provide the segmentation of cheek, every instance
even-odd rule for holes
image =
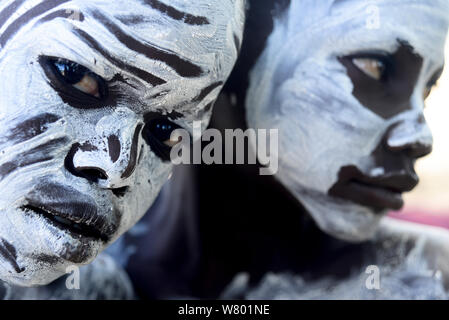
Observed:
[[[2,77],[2,81],[0,81],[0,87],[2,94],[2,98],[0,101],[2,112],[6,110],[11,113],[25,111],[29,110],[32,111],[36,108],[41,108],[45,107],[44,101],[50,102],[55,100],[56,95],[48,84],[37,61],[24,49],[12,52],[6,52],[0,64],[0,73]]]
[[[7,59],[0,67],[0,74],[5,77],[0,82],[0,92],[2,93],[0,99],[0,152],[4,151],[12,156],[16,152],[32,150],[40,145],[45,145],[46,141],[61,139],[69,139],[72,135],[72,131],[70,125],[65,116],[69,113],[66,107],[55,92],[49,85],[37,66],[37,63],[31,64],[27,62],[20,66],[16,65],[15,60],[11,61],[10,67],[3,65],[9,61]],[[13,149],[9,150],[13,145]]]
[[[384,120],[365,109],[351,94],[351,88],[341,85],[343,79],[338,83],[329,80],[323,76],[327,73],[317,70],[312,81],[304,81],[299,77],[288,80],[281,86],[277,96],[278,122],[280,145],[280,171],[282,176],[311,189],[326,193],[336,181],[340,168],[346,165],[356,165],[363,170],[369,166],[369,158],[386,129],[388,125]],[[334,75],[337,79],[340,74]]]
[[[163,162],[150,150],[149,146],[144,144],[142,147],[142,152],[138,162],[131,188],[129,193],[126,197],[119,199],[120,204],[124,214],[122,218],[121,232],[125,232],[141,219],[154,202],[164,184],[168,181],[172,170],[172,164]]]

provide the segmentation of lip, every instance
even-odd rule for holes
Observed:
[[[107,243],[117,229],[117,227],[98,214],[97,207],[93,199],[85,195],[70,187],[53,184],[45,184],[34,189],[26,198],[26,204],[21,208],[24,212],[36,214],[43,217],[54,226],[63,231],[67,232],[72,236],[76,238],[87,238]]]
[[[109,237],[104,234],[97,228],[82,222],[75,222],[74,220],[65,218],[65,214],[60,212],[55,211],[50,209],[43,204],[35,204],[31,205],[27,205],[22,207],[23,211],[28,213],[31,212],[35,214],[39,215],[43,217],[50,223],[54,226],[58,228],[71,234],[72,237],[78,237],[91,238],[95,240],[100,240],[104,242],[108,242]]]
[[[412,173],[388,173],[382,176],[370,177],[359,172],[340,181],[332,187],[329,193],[332,196],[348,200],[361,205],[373,208],[378,212],[385,209],[400,210],[404,204],[402,193],[410,191],[418,184],[418,177]]]

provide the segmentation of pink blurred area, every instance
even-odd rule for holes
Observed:
[[[445,228],[449,230],[449,212],[429,212],[426,210],[418,209],[414,210],[408,209],[407,211],[395,212],[390,213],[390,217],[401,220],[422,224],[440,227]]]

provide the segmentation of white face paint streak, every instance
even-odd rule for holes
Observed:
[[[165,115],[176,113],[175,123],[188,129],[192,121],[202,121],[206,126],[211,112],[201,112],[206,105],[215,100],[222,86],[218,86],[199,101],[195,101],[205,88],[216,82],[225,82],[237,57],[234,35],[242,39],[244,16],[244,1],[164,0],[164,3],[192,15],[208,17],[209,25],[190,25],[172,18],[139,0],[128,1],[125,7],[122,1],[97,0],[88,2],[75,0],[56,7],[50,13],[58,10],[79,11],[84,18],[79,20],[59,18],[44,22],[38,21],[49,12],[39,15],[27,22],[0,50],[0,73],[3,77],[0,87],[0,158],[0,179],[0,237],[12,245],[16,253],[15,262],[24,270],[18,273],[9,260],[0,255],[0,279],[9,283],[26,286],[47,284],[65,273],[67,265],[90,263],[107,246],[135,224],[150,207],[171,172],[171,165],[162,161],[142,138],[141,129],[145,124],[144,116],[148,111]],[[89,218],[89,224],[101,218],[114,228],[107,243],[91,239],[80,239],[49,224],[43,216],[21,210],[28,202],[29,195],[37,186],[47,186],[51,183],[72,188],[75,192],[91,198],[97,208],[97,217]],[[107,81],[119,76],[127,82],[112,83],[109,94],[118,96],[109,105],[94,109],[79,109],[65,103],[52,87],[38,60],[40,56],[60,57],[75,62],[89,69]],[[152,59],[127,47],[99,21],[92,16],[95,11],[104,15],[126,35],[143,44],[150,44],[201,67],[204,72],[196,77],[183,77],[165,62]],[[19,142],[6,139],[18,124],[45,113],[51,113],[61,119],[45,125],[40,134]],[[105,57],[77,36],[75,30],[82,30],[105,48],[114,60],[148,72],[165,80],[165,84],[154,87]],[[75,174],[67,168],[67,159],[76,167],[101,169],[107,177],[93,182]],[[24,2],[0,29],[0,35],[29,9],[42,2],[29,0]],[[51,203],[60,205],[78,201],[75,195],[69,194],[52,199]],[[125,24],[122,18],[127,15],[145,17],[138,24]],[[111,158],[111,140],[120,145],[116,161]],[[126,192],[119,197],[109,189],[126,187]],[[0,12],[12,2],[0,1]],[[65,140],[47,147],[49,141]],[[49,201],[49,195],[39,197],[41,201]],[[81,214],[80,221],[88,219]]]
[[[305,206],[308,211],[323,230],[342,239],[358,241],[371,237],[376,230],[382,213],[374,213],[372,209],[328,196],[328,191],[338,179],[338,173],[343,166],[354,165],[367,175],[376,167],[371,155],[388,129],[395,125],[387,141],[388,146],[403,146],[413,142],[431,145],[432,139],[429,128],[422,120],[422,96],[423,88],[431,76],[443,63],[443,51],[449,17],[449,3],[445,1],[401,1],[395,0],[373,1],[327,1],[292,1],[289,10],[275,20],[275,26],[265,49],[251,73],[249,89],[246,102],[248,124],[253,128],[279,128],[279,169],[277,177]],[[382,50],[394,53],[399,46],[398,39],[406,40],[423,59],[423,67],[411,99],[412,108],[389,119],[383,119],[365,107],[352,95],[353,85],[343,65],[338,61],[337,57],[368,50]],[[374,4],[379,10],[381,20],[379,29],[368,29],[365,24],[369,18],[368,7]],[[377,172],[371,172],[374,177]]]

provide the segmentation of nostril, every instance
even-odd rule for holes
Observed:
[[[126,186],[124,187],[112,189],[111,190],[113,194],[117,197],[119,197],[119,198],[124,196],[127,192],[129,188],[129,187]]]
[[[432,152],[432,145],[430,144],[418,143],[408,143],[410,144],[405,144],[397,147],[393,147],[389,146],[388,149],[393,152],[397,152],[397,153],[401,152],[412,158],[418,159],[424,157],[428,155]]]
[[[106,172],[102,169],[94,167],[77,167],[79,168],[75,168],[75,170],[78,174],[80,176],[85,178],[90,181],[94,182],[98,182],[98,180],[104,180],[108,179]]]
[[[100,180],[105,180],[109,178],[104,169],[99,168],[94,166],[76,166],[73,161],[75,154],[83,147],[79,143],[75,143],[70,150],[66,157],[64,161],[64,166],[69,172],[75,176],[84,178],[92,182],[96,183]]]

